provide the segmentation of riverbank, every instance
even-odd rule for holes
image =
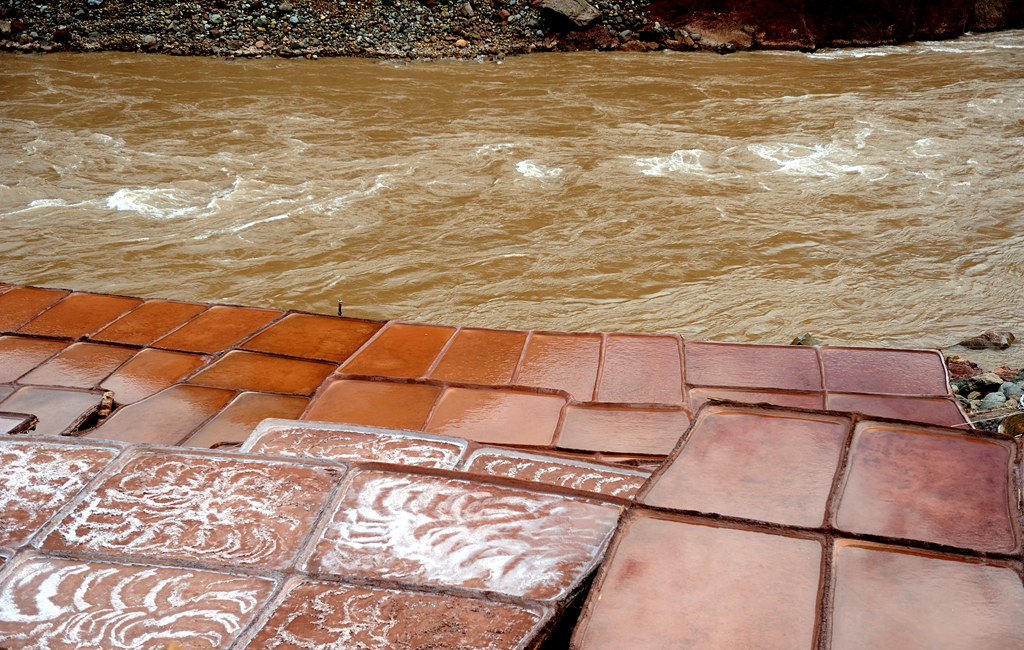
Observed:
[[[0,6],[0,50],[28,52],[79,51],[136,51],[183,55],[209,55],[229,57],[292,57],[353,56],[380,58],[489,58],[540,51],[616,50],[620,51],[703,50],[723,53],[751,49],[815,50],[822,47],[863,46],[955,37],[971,30],[1007,29],[1024,24],[1022,2],[931,3],[893,2],[883,8],[795,9],[782,2],[707,2],[683,0],[597,0],[591,4],[582,0],[388,0],[353,1],[299,0],[229,2],[225,0],[126,2],[116,0],[58,1],[47,4],[16,2]]]
[[[1024,414],[1021,407],[1024,396],[1024,370],[1011,362],[1001,363],[997,366],[988,368],[962,353],[951,353],[947,350],[944,354],[950,379],[951,388],[976,428],[998,432],[1002,424],[1003,433],[1016,436],[1022,433],[1018,429],[1024,425]],[[1007,359],[1012,356],[1007,349]],[[986,358],[993,359],[990,353]]]
[[[128,3],[111,0],[91,0],[86,3],[54,3],[44,12],[35,5],[6,10],[3,20],[10,24],[5,35],[0,28],[0,48],[24,51],[90,51],[113,50],[155,52],[176,55],[211,55],[231,57],[286,57],[358,56],[380,58],[467,58],[511,55],[537,51],[601,49],[645,50],[671,46],[696,48],[692,38],[669,45],[678,35],[653,20],[645,10],[646,3],[633,0],[603,3],[600,17],[594,18],[583,31],[573,29],[569,20],[525,0],[507,0],[498,4],[449,0],[374,0],[366,2],[285,1],[279,2],[225,2],[221,1]]]

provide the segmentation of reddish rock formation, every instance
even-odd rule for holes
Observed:
[[[864,46],[894,43],[915,39],[937,39],[954,37],[971,30],[989,30],[1016,27],[1024,24],[1024,3],[1020,0],[865,0],[855,3],[836,3],[823,0],[656,0],[648,7],[651,17],[673,28],[700,35],[702,48],[724,51],[749,47],[771,49],[790,49],[811,50],[822,47]]]

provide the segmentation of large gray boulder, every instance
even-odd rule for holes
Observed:
[[[580,27],[585,27],[595,20],[600,16],[600,11],[584,0],[542,0],[539,8],[558,13]]]

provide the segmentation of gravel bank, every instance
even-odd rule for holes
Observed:
[[[664,48],[697,49],[700,45],[686,34],[664,27],[645,12],[646,2],[597,0],[593,5],[601,14],[583,29],[543,5],[552,0],[288,0],[231,2],[226,0],[132,2],[117,0],[88,0],[44,2],[15,2],[0,6],[0,49],[31,52],[112,50],[235,57],[279,56],[283,57],[356,56],[383,58],[495,57],[538,51],[598,49],[651,50]]]

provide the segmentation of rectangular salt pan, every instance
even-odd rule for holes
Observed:
[[[259,424],[241,449],[246,452],[286,455],[355,462],[379,462],[442,469],[454,469],[467,446],[466,441],[454,438],[370,427],[268,419]]]
[[[348,476],[338,503],[305,568],[313,573],[489,591],[538,600],[557,600],[568,594],[595,566],[618,519],[619,506],[455,478],[428,476],[358,469]]]

